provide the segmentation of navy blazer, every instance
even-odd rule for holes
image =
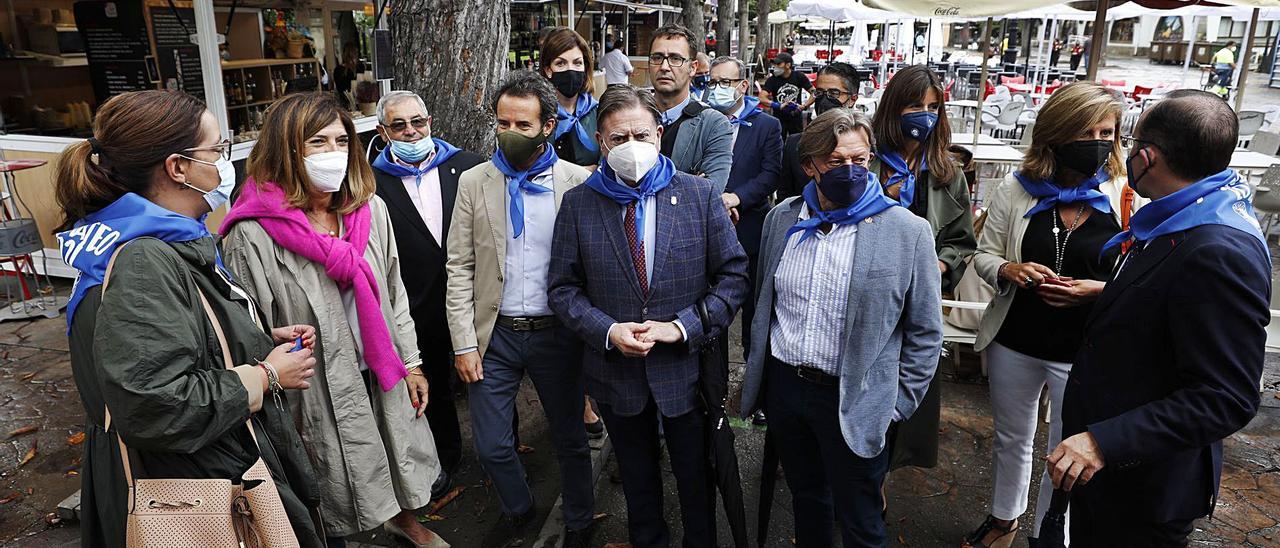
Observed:
[[[782,144],[781,124],[777,119],[763,112],[758,111],[739,126],[733,149],[733,164],[729,175],[726,191],[736,194],[742,203],[738,206],[739,220],[736,227],[740,241],[749,255],[756,255],[759,248],[764,219],[770,208],[769,198],[777,188],[779,174],[781,170]]]
[[[1212,512],[1222,468],[1222,440],[1243,427],[1255,416],[1260,402],[1259,384],[1263,368],[1270,299],[1270,264],[1266,250],[1254,236],[1223,225],[1206,225],[1153,239],[1144,249],[1134,251],[1100,296],[1086,324],[1084,338],[1066,386],[1062,414],[1063,438],[1088,430],[1098,442],[1106,465],[1088,484],[1073,489],[1073,500],[1086,499],[1095,513],[1112,511],[1148,522],[1194,519]]]
[[[555,224],[548,280],[550,305],[562,322],[586,341],[583,363],[589,394],[621,416],[640,414],[652,397],[663,416],[678,417],[696,408],[700,349],[706,340],[726,332],[748,291],[747,257],[736,237],[720,196],[708,180],[677,172],[669,186],[655,195],[655,209],[657,228],[651,279],[647,299],[641,291],[623,228],[624,207],[583,184],[565,193]],[[645,358],[626,358],[616,349],[606,350],[608,331],[615,322],[671,321],[679,319],[689,335],[685,344],[657,344]],[[705,302],[711,325],[702,324],[697,303]]]
[[[373,168],[376,184],[376,194],[386,202],[398,248],[401,274],[409,301],[410,311],[419,333],[428,333],[451,351],[444,309],[446,279],[445,272],[446,255],[443,243],[433,237],[404,187],[401,178]],[[442,239],[448,233],[461,174],[485,160],[480,155],[466,151],[460,151],[436,168],[441,188],[442,215]],[[419,345],[425,348],[428,343],[420,338]]]
[[[813,179],[804,173],[799,158],[798,145],[801,134],[794,134],[787,137],[783,147],[782,156],[782,163],[776,191],[776,199],[778,203],[792,196],[801,196],[804,187]]]

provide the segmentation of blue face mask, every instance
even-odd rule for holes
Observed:
[[[819,174],[817,178],[817,186],[822,195],[833,202],[846,206],[854,203],[865,192],[869,173],[865,167],[855,164],[846,164],[831,169],[825,173]]]
[[[408,163],[416,163],[420,162],[428,156],[435,148],[435,142],[429,137],[423,137],[417,141],[411,142],[392,140],[390,144],[391,149],[396,158]]]
[[[735,89],[731,87],[717,87],[707,90],[706,101],[711,107],[724,112],[736,105],[738,99],[737,94]]]
[[[699,89],[704,89],[707,87],[709,80],[709,75],[695,75],[692,79],[692,87]]]
[[[214,189],[206,191],[187,182],[181,183],[202,194],[211,211],[215,210],[228,202],[236,183],[236,176],[233,163],[225,158],[220,158],[214,162],[209,162],[184,156],[184,157],[196,162],[214,166],[217,170],[219,177],[219,183]]]
[[[927,140],[938,121],[938,114],[928,111],[920,111],[906,114],[901,117],[901,129],[904,135],[919,142],[923,142]]]

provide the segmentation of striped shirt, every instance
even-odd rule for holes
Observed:
[[[857,229],[857,225],[836,225],[828,234],[819,233],[801,243],[802,232],[794,233],[789,237],[774,277],[775,289],[774,315],[770,330],[770,344],[773,357],[789,365],[815,368],[834,377],[839,375],[849,288]],[[801,208],[799,219],[810,217],[806,205]]]

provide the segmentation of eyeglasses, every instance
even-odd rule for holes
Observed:
[[[185,149],[181,152],[212,151],[216,151],[222,159],[230,160],[232,143],[230,139],[224,139],[216,144],[200,147],[196,147]]]
[[[1139,143],[1148,145],[1159,148],[1159,145],[1153,142],[1139,139],[1131,135],[1125,135],[1120,138],[1122,147],[1126,149],[1131,149]]]
[[[739,83],[744,81],[744,79],[722,79],[718,80],[712,80],[708,82],[708,89],[721,88],[728,88],[735,87]]]
[[[677,55],[673,55],[655,54],[657,53],[649,55],[649,63],[654,66],[660,66],[665,61],[669,63],[672,68],[683,66],[688,60],[687,58]]]
[[[425,118],[420,117],[416,117],[408,121],[398,120],[385,126],[386,127],[394,132],[399,133],[405,131],[410,124],[416,129],[423,129],[428,125],[429,121]]]
[[[852,94],[849,92],[834,88],[824,90],[816,88],[813,91],[816,100],[816,98],[826,97],[834,100],[843,101],[845,97],[849,96]]]

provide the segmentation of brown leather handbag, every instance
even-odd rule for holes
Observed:
[[[126,543],[129,548],[184,548],[196,546],[214,548],[294,548],[299,546],[271,475],[260,456],[236,484],[227,479],[135,479],[132,474],[128,450],[123,438],[116,433],[126,481],[129,487]],[[229,370],[234,363],[220,323],[204,294],[197,286],[198,296],[222,348],[224,363]],[[104,293],[106,289],[119,247],[109,263],[103,284]],[[257,445],[257,439],[251,419],[245,423]],[[104,429],[110,430],[111,413],[106,409]]]

